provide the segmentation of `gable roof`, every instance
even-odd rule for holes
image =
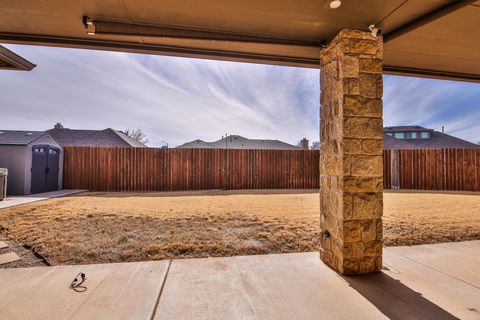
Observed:
[[[177,147],[178,148],[198,148],[211,149],[215,149],[219,147],[212,145],[212,144],[199,139],[193,141],[185,143]]]
[[[47,131],[61,146],[75,146],[122,147],[146,147],[145,145],[133,139],[132,139],[122,132],[116,131],[110,128],[102,130],[81,130],[64,128],[58,129],[53,128]]]
[[[434,148],[479,148],[480,146],[470,142],[444,133],[418,126],[400,126],[398,127],[390,127],[384,128],[384,149],[416,149],[427,148],[425,149]],[[417,132],[419,131],[430,131],[430,138],[426,139],[397,139],[385,133],[398,132]]]
[[[27,145],[31,143],[41,137],[47,134],[42,131],[31,131],[9,130],[0,130],[0,145]]]
[[[189,142],[177,147],[178,148],[207,148],[230,149],[263,149],[286,150],[299,150],[300,148],[295,146],[278,140],[260,139],[249,139],[242,136],[236,135],[232,135],[213,142],[206,142],[199,139]]]
[[[432,132],[435,130],[431,129],[428,129],[424,127],[416,125],[415,126],[411,125],[409,126],[396,126],[384,127],[384,132],[422,132],[427,131]]]
[[[122,139],[128,144],[133,147],[146,147],[146,145],[134,139],[123,132],[121,131],[110,129],[111,130],[112,130]]]

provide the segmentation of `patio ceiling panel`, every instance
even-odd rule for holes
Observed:
[[[324,0],[263,0],[245,0],[240,2],[216,0],[162,0],[82,0],[72,1],[50,0],[3,0],[0,9],[0,42],[84,48],[238,61],[318,68],[322,42],[328,42],[343,28],[367,30],[370,24],[378,24],[386,34],[434,10],[450,4],[465,1],[443,0],[343,0],[340,8],[332,10]],[[480,0],[472,4],[468,3],[460,9],[386,43],[384,53],[385,73],[476,81],[480,81],[480,23]],[[224,32],[226,39],[208,40],[158,36],[105,34],[88,35],[82,21],[84,15],[96,20],[120,22],[127,27],[133,24],[174,27],[191,30],[193,35],[198,31]],[[229,40],[228,36],[256,37],[313,43],[315,45],[279,44]]]

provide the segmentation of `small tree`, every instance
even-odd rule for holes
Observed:
[[[320,148],[320,142],[318,141],[314,141],[313,143],[312,141],[311,148],[309,149],[314,150],[319,150]]]
[[[137,128],[139,129],[127,129],[123,132],[127,135],[133,139],[141,143],[145,144],[149,142],[146,135],[142,130],[143,129]]]

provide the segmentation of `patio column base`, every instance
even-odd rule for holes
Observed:
[[[364,274],[382,271],[382,244],[383,238],[382,225],[383,203],[383,134],[382,101],[383,85],[382,74],[383,42],[381,37],[374,37],[368,32],[353,30],[342,30],[322,52],[320,86],[321,91],[320,124],[320,201],[321,246],[320,255],[323,262],[341,274],[348,275]]]

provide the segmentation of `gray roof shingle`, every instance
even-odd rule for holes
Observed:
[[[59,129],[51,129],[47,131],[61,146],[70,146],[115,147],[146,147],[145,145],[129,137],[122,132],[119,132],[109,128],[102,130],[80,130],[64,128]]]
[[[27,145],[41,137],[47,134],[43,131],[30,131],[8,130],[0,130],[0,145]]]
[[[415,149],[450,148],[479,148],[480,146],[462,139],[443,133],[431,129],[427,129],[419,126],[402,126],[400,127],[388,127],[383,129],[385,133],[398,132],[429,131],[431,135],[429,139],[398,139],[386,134],[384,134],[384,149]]]
[[[206,142],[199,139],[189,142],[177,147],[178,148],[203,148],[234,149],[259,149],[282,150],[299,150],[300,148],[295,146],[278,140],[260,139],[250,139],[237,135],[231,135],[218,141],[210,142]]]

